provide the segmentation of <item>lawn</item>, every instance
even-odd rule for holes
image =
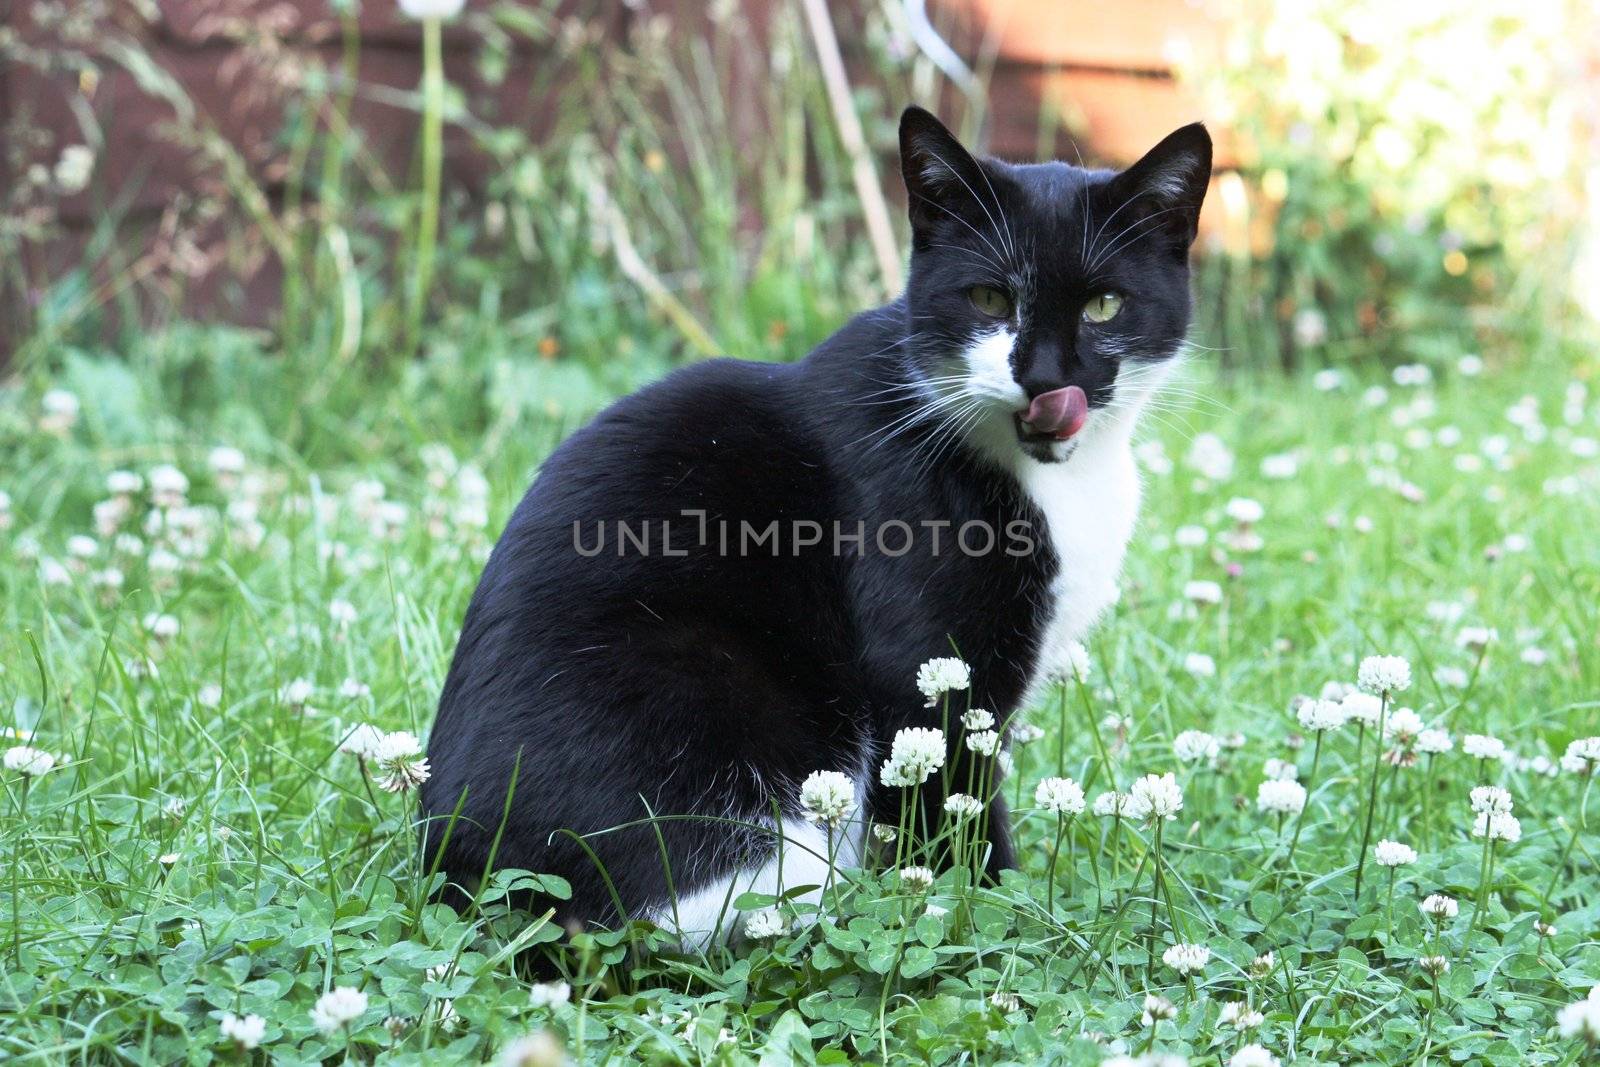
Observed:
[[[416,846],[414,795],[340,745],[358,723],[425,737],[461,615],[488,547],[543,454],[598,402],[658,368],[586,374],[553,361],[478,358],[488,327],[467,326],[432,344],[412,369],[368,381],[352,370],[308,375],[238,331],[182,327],[154,335],[126,360],[65,351],[0,392],[0,723],[11,732],[0,782],[0,1056],[19,1062],[394,1062],[623,1063],[1123,1063],[1153,1050],[1200,1064],[1592,1063],[1600,1009],[1574,1008],[1600,980],[1600,828],[1587,810],[1600,730],[1600,363],[1507,351],[1301,378],[1214,373],[1205,350],[1146,427],[1146,507],[1114,613],[1089,641],[1086,675],[1068,680],[1013,733],[1014,772],[997,786],[1013,799],[1022,869],[976,890],[954,869],[929,886],[894,869],[851,872],[816,915],[791,902],[742,901],[762,917],[737,947],[674,955],[650,929],[568,931],[503,904],[525,875],[502,874],[465,915],[433,902]],[[1176,779],[1139,789],[1174,818],[1103,815],[1099,795],[1168,772]]]

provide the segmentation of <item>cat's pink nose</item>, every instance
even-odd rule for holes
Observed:
[[[1083,389],[1075,384],[1033,397],[1022,419],[1033,432],[1052,435],[1059,440],[1069,439],[1081,430],[1088,417],[1088,399]]]

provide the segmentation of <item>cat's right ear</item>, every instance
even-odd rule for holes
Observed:
[[[913,232],[923,231],[940,218],[959,213],[962,201],[974,199],[983,179],[974,158],[933,114],[918,106],[910,106],[902,113],[899,129],[901,168],[908,194],[908,211]]]

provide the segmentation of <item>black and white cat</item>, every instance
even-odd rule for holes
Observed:
[[[839,770],[856,784],[860,818],[837,850],[841,867],[860,859],[866,822],[897,823],[900,790],[880,786],[877,768],[898,728],[942,725],[915,685],[920,664],[956,650],[971,667],[971,702],[1005,720],[1061,668],[1068,649],[1112,603],[1141,492],[1130,441],[1138,415],[1182,348],[1190,315],[1188,254],[1211,169],[1211,141],[1200,124],[1180,128],[1124,172],[975,160],[930,113],[914,107],[903,113],[899,137],[913,239],[908,286],[899,300],[856,317],[797,365],[722,360],[689,366],[608,408],[549,457],[494,550],[469,607],[428,746],[433,773],[422,792],[427,850],[457,884],[471,885],[493,864],[562,875],[574,889],[561,917],[582,922],[645,916],[695,942],[731,925],[728,903],[742,891],[822,884],[828,871],[822,831],[799,816],[798,787],[813,770]],[[1005,807],[995,797],[986,814],[991,871],[1013,864]],[[969,757],[953,740],[944,775],[964,784]]]

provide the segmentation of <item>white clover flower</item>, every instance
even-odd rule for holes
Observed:
[[[1201,972],[1209,961],[1211,950],[1206,946],[1189,943],[1180,943],[1170,947],[1163,952],[1162,961],[1181,975],[1189,975]]]
[[[1039,782],[1035,791],[1035,801],[1038,806],[1049,812],[1064,816],[1075,816],[1085,811],[1085,797],[1081,787],[1072,778],[1056,777],[1046,777]]]
[[[1499,760],[1504,758],[1507,750],[1504,742],[1492,736],[1469,734],[1462,739],[1462,750],[1465,755],[1484,760]]]
[[[1535,646],[1527,646],[1520,652],[1519,659],[1523,664],[1534,667],[1544,666],[1549,661],[1549,654],[1542,648]]]
[[[800,791],[800,804],[805,821],[836,828],[843,824],[855,810],[857,803],[855,785],[848,776],[836,771],[814,771],[803,781]]]
[[[279,693],[279,698],[282,703],[293,708],[303,708],[309,701],[314,691],[314,683],[308,678],[301,677],[292,680],[281,687]]]
[[[71,429],[77,423],[81,407],[78,397],[72,392],[62,389],[51,389],[45,393],[41,399],[42,416],[39,424],[41,429],[48,433],[63,434]]]
[[[124,583],[124,576],[121,570],[114,568],[108,568],[94,572],[89,576],[92,584],[100,588],[110,590],[120,589]]]
[[[1360,664],[1358,670],[1358,684],[1361,689],[1373,694],[1398,693],[1407,690],[1411,684],[1411,672],[1409,662],[1401,656],[1367,656]]]
[[[1470,677],[1467,671],[1459,667],[1450,665],[1443,665],[1436,668],[1434,672],[1434,678],[1440,686],[1453,689],[1465,689],[1470,681]]]
[[[1298,768],[1295,763],[1277,758],[1270,758],[1265,761],[1263,768],[1265,777],[1270,780],[1287,781],[1294,781],[1298,779]]]
[[[779,937],[786,931],[786,921],[778,910],[768,908],[749,913],[743,927],[744,936],[751,940],[764,940]]]
[[[363,723],[354,726],[339,744],[338,748],[340,752],[366,760],[375,760],[382,742],[385,736],[384,732],[371,724]]]
[[[1560,771],[1560,765],[1545,755],[1540,753],[1531,757],[1518,760],[1516,769],[1545,777],[1555,777]]]
[[[917,686],[926,699],[926,707],[935,707],[943,695],[949,692],[969,689],[971,682],[970,669],[966,663],[956,658],[933,658],[922,664],[918,669]]]
[[[1232,1026],[1240,1031],[1258,1028],[1264,1021],[1264,1014],[1251,1008],[1243,1001],[1231,1001],[1224,1004],[1219,1014],[1219,1024]]]
[[[1103,792],[1096,796],[1092,806],[1092,811],[1094,815],[1102,817],[1121,816],[1132,817],[1131,806],[1131,799],[1128,795],[1113,790]]]
[[[115,496],[107,501],[99,501],[94,508],[94,533],[98,533],[100,537],[109,537],[118,532],[128,516],[131,507],[127,499],[120,496]],[[134,537],[134,541],[138,542],[138,537]],[[140,541],[138,547],[144,547]]]
[[[349,700],[361,699],[371,696],[371,690],[370,686],[353,677],[346,677],[339,687],[338,691],[339,697]]]
[[[559,1038],[547,1030],[537,1030],[505,1044],[496,1062],[497,1067],[566,1067],[571,1061]]]
[[[1263,477],[1273,480],[1284,480],[1294,478],[1300,468],[1298,458],[1292,453],[1271,454],[1263,458],[1260,464],[1260,470]]]
[[[1424,916],[1441,923],[1455,918],[1459,911],[1459,904],[1456,899],[1444,894],[1430,894],[1419,905],[1419,909]]]
[[[70,194],[79,192],[88,184],[93,168],[96,154],[85,144],[72,144],[63,148],[51,172],[53,178],[62,191]]]
[[[1017,721],[1010,726],[1010,733],[1012,740],[1015,744],[1030,744],[1044,737],[1044,730],[1037,725],[1023,721]]]
[[[1231,519],[1240,524],[1248,525],[1260,522],[1264,516],[1264,507],[1257,501],[1250,498],[1235,497],[1230,500],[1225,507],[1225,514]]]
[[[97,555],[99,551],[99,544],[95,538],[78,533],[67,538],[65,545],[65,549],[68,555],[76,559],[89,559]]]
[[[105,483],[107,492],[114,496],[127,497],[139,494],[144,489],[144,479],[136,472],[125,470],[114,470],[108,473]]]
[[[341,629],[347,628],[356,621],[358,616],[356,608],[348,600],[336,599],[329,603],[329,612],[330,618],[335,625]]]
[[[1374,857],[1378,865],[1392,868],[1416,862],[1418,855],[1412,847],[1400,842],[1384,839],[1375,846]]]
[[[463,10],[465,0],[398,0],[398,5],[403,14],[410,18],[418,20],[436,19],[445,20],[453,18]]]
[[[1217,434],[1206,432],[1195,437],[1186,456],[1187,463],[1204,477],[1212,481],[1224,481],[1232,476],[1235,461],[1233,453]]]
[[[1129,792],[1129,814],[1135,818],[1147,818],[1153,821],[1173,819],[1183,806],[1183,796],[1174,774],[1170,772],[1163,775],[1148,774],[1135,781]]]
[[[1472,833],[1474,837],[1487,837],[1490,841],[1499,840],[1514,844],[1520,840],[1521,833],[1520,822],[1516,817],[1506,812],[1480,812],[1475,818]]]
[[[190,486],[189,479],[179,469],[171,465],[161,465],[149,471],[148,482],[153,499],[159,508],[176,508],[185,505]]]
[[[412,734],[404,730],[385,735],[377,747],[373,757],[377,773],[382,775],[379,786],[388,792],[401,792],[422,784],[431,776],[428,760],[422,756],[421,742]]]
[[[982,730],[977,732],[968,733],[965,740],[968,749],[982,756],[993,756],[1000,750],[1000,735],[994,730]]]
[[[1250,976],[1258,979],[1266,976],[1273,970],[1276,964],[1275,952],[1269,951],[1254,958],[1248,968]]]
[[[1196,652],[1192,652],[1185,655],[1183,662],[1183,667],[1187,672],[1196,677],[1214,677],[1216,673],[1216,666],[1215,661],[1210,655]]]
[[[1162,476],[1172,473],[1173,464],[1159,440],[1147,439],[1134,446],[1135,458],[1153,475]]]
[[[1321,732],[1337,729],[1345,724],[1347,717],[1342,705],[1334,700],[1324,699],[1307,700],[1300,705],[1296,713],[1297,720],[1302,728],[1312,732]]]
[[[1447,731],[1437,728],[1431,728],[1422,730],[1417,736],[1415,747],[1416,751],[1423,754],[1435,755],[1450,752],[1453,746],[1453,742]]]
[[[1169,1020],[1175,1018],[1177,1013],[1177,1007],[1167,998],[1157,994],[1146,994],[1144,1000],[1141,1021],[1145,1027],[1149,1027],[1162,1020]]]
[[[368,1008],[368,995],[360,990],[352,987],[336,987],[318,998],[310,1013],[313,1024],[323,1035],[329,1035],[361,1018]]]
[[[1384,736],[1395,740],[1402,745],[1410,745],[1419,737],[1425,727],[1423,720],[1412,708],[1402,707],[1391,711],[1384,725]]]
[[[989,1001],[992,1005],[1003,1013],[1015,1012],[1020,1009],[1021,1003],[1019,998],[1016,994],[997,990],[989,997]]]
[[[1485,649],[1499,636],[1494,628],[1472,626],[1462,628],[1458,634],[1457,639],[1458,646],[1474,651],[1481,651]]]
[[[1352,691],[1344,697],[1340,705],[1341,711],[1346,721],[1354,721],[1366,726],[1375,728],[1380,720],[1383,706],[1381,698],[1364,692]]]
[[[978,816],[984,809],[984,803],[975,797],[962,793],[952,793],[945,799],[944,806],[945,811],[959,821]]]
[[[910,866],[899,869],[899,884],[908,892],[921,894],[928,891],[934,885],[935,877],[931,869],[921,866]]]
[[[1223,598],[1223,592],[1220,584],[1210,580],[1195,580],[1185,583],[1183,594],[1186,599],[1197,604],[1206,604],[1213,605],[1220,604]]]
[[[1280,1067],[1280,1060],[1262,1045],[1253,1043],[1240,1047],[1228,1061],[1228,1067]]]
[[[538,1009],[549,1009],[568,1003],[572,994],[571,986],[563,981],[550,981],[532,984],[529,997],[531,1007]],[[747,921],[746,933],[749,934]],[[782,921],[780,916],[780,934]]]
[[[883,764],[881,779],[883,786],[902,787],[920,785],[945,764],[947,748],[944,733],[938,728],[908,727],[897,731],[892,743],[890,755]]]
[[[1174,738],[1173,747],[1176,757],[1183,762],[1194,762],[1200,760],[1214,760],[1220,752],[1220,743],[1216,737],[1203,731],[1195,730],[1185,730]]]
[[[1177,528],[1173,534],[1173,542],[1177,547],[1191,548],[1203,546],[1209,538],[1209,534],[1205,527],[1197,525],[1185,525]]]
[[[1330,392],[1339,389],[1344,383],[1344,373],[1336,368],[1326,368],[1316,372],[1311,379],[1313,387],[1320,392]]]
[[[250,1014],[240,1017],[228,1011],[222,1015],[219,1021],[220,1034],[224,1039],[231,1040],[242,1050],[256,1049],[264,1038],[266,1023],[260,1015]]]
[[[1579,1038],[1592,1046],[1600,1045],[1600,1000],[1592,994],[1588,997],[1566,1006],[1557,1013],[1557,1028],[1561,1036],[1568,1038]]]
[[[1089,652],[1084,645],[1076,641],[1072,641],[1067,644],[1065,651],[1065,661],[1063,667],[1063,678],[1074,680],[1081,683],[1086,683],[1090,677],[1091,663]]]
[[[1444,955],[1430,955],[1421,957],[1417,961],[1419,968],[1425,972],[1436,977],[1448,972],[1450,968],[1450,961]]]
[[[26,778],[39,777],[50,771],[56,765],[56,758],[48,752],[26,745],[18,745],[7,749],[3,757],[3,765],[5,769],[19,774]]]
[[[995,722],[993,714],[985,709],[977,708],[971,708],[961,716],[963,725],[968,731],[979,732],[993,729]]]
[[[1296,815],[1302,811],[1306,802],[1307,794],[1304,786],[1292,779],[1269,779],[1258,785],[1257,804],[1258,810],[1269,813]]]
[[[143,622],[145,628],[155,638],[162,641],[169,640],[178,634],[180,627],[180,622],[176,617],[169,614],[149,613],[144,617]]]
[[[207,462],[208,467],[214,474],[225,477],[241,475],[244,471],[246,466],[246,457],[239,449],[229,446],[216,446],[209,451]]]
[[[1469,795],[1471,810],[1476,813],[1507,813],[1512,811],[1514,806],[1513,799],[1507,790],[1498,786],[1485,785],[1472,788]]]
[[[1592,773],[1596,765],[1600,765],[1600,735],[1576,740],[1569,743],[1561,760],[1561,767],[1570,773],[1583,775]]]

